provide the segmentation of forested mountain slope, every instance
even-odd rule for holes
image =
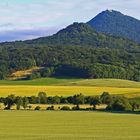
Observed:
[[[87,23],[88,24],[92,26],[96,31],[110,34],[117,36],[124,37],[128,38],[137,42],[140,43],[140,20],[138,20],[134,18],[123,14],[117,11],[113,10],[107,10],[105,11],[104,11],[99,14]]]
[[[9,74],[18,70],[22,70],[30,68],[36,66],[41,67],[45,68],[39,72],[33,74],[30,78],[34,78],[56,76],[66,76],[86,78],[111,78],[128,79],[133,80],[140,81],[140,47],[134,42],[124,38],[107,35],[101,33],[97,33],[93,28],[86,24],[82,23],[75,23],[60,31],[56,34],[49,37],[45,37],[33,40],[27,41],[23,41],[7,43],[0,43],[0,79],[3,79],[9,75]]]
[[[33,40],[28,42],[29,43],[40,44],[44,44],[56,46],[86,46],[84,47],[88,46],[102,48],[132,48],[134,45],[136,48],[137,44],[132,41],[128,40],[128,39],[112,36],[101,33],[96,32],[92,27],[85,23],[73,23],[73,24],[64,29],[60,30],[57,34],[54,35],[49,37],[45,37]]]

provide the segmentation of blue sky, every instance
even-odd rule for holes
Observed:
[[[140,19],[140,0],[1,0],[0,3],[0,41],[22,40],[35,38],[40,36],[44,36],[52,34],[56,32],[60,29],[65,27],[70,24],[74,22],[86,22],[93,18],[96,15],[102,11],[108,9],[113,9],[134,17],[138,19]]]

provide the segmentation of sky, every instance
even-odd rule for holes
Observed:
[[[119,11],[127,15],[133,16],[134,17],[138,19],[140,19],[140,0],[0,0],[0,42],[8,41],[21,40],[26,40],[36,38],[38,37],[51,35],[55,33],[59,30],[65,27],[74,22],[86,22],[93,18],[94,17],[99,13],[107,9],[111,9]]]

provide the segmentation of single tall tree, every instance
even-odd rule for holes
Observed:
[[[29,101],[27,97],[23,97],[23,105],[22,105],[24,109],[26,109],[29,103]]]
[[[80,94],[76,95],[74,95],[73,98],[73,104],[77,106],[78,109],[80,104],[84,104],[85,100],[84,95]]]
[[[23,106],[23,101],[22,97],[17,96],[15,101],[17,110],[20,110],[20,107]]]
[[[92,96],[94,97],[90,97],[89,101],[90,99],[90,105],[92,105],[94,110],[95,110],[97,105],[100,105],[101,101],[100,103],[100,97],[98,96]]]
[[[4,104],[6,107],[6,109],[10,110],[11,108],[15,103],[15,99],[16,99],[15,95],[12,94],[10,95],[9,96],[5,98],[4,103]]]
[[[45,92],[39,92],[38,95],[38,100],[39,104],[46,104],[47,102],[47,96]]]

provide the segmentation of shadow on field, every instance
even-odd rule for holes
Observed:
[[[54,78],[58,80],[62,80],[67,79],[68,80],[77,79],[78,80],[83,78],[76,77],[72,77],[60,76],[55,76],[50,78]],[[26,77],[21,77],[23,78],[20,78],[12,80],[13,81],[28,81],[30,80]]]
[[[114,111],[100,110],[95,110],[98,112],[110,113],[119,114],[133,114],[140,115],[140,111],[133,111],[135,112],[131,111]]]

